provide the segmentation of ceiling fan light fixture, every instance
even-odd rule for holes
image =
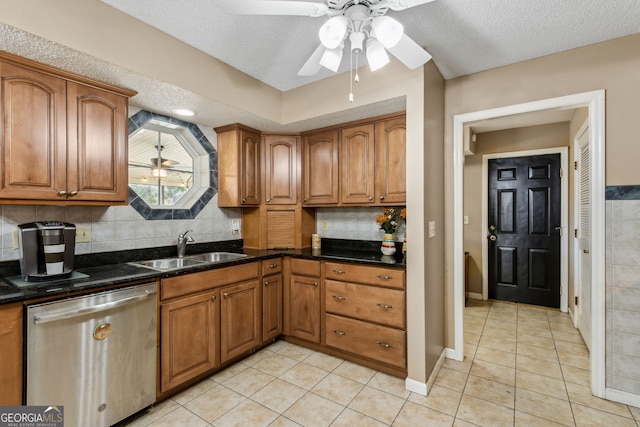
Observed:
[[[341,63],[344,47],[342,44],[336,48],[332,49],[326,49],[319,63],[324,67],[336,73]]]
[[[404,33],[404,29],[402,24],[393,18],[386,16],[381,16],[373,19],[371,26],[372,26],[375,36],[385,48],[390,49],[399,43]]]
[[[368,63],[372,72],[377,70],[383,67],[390,62],[389,56],[383,46],[378,40],[374,39],[369,39],[367,43],[366,54]]]
[[[334,16],[322,25],[319,31],[319,38],[322,44],[328,49],[334,49],[341,45],[347,33],[348,23],[349,25],[348,19],[343,16]]]
[[[167,176],[167,170],[163,168],[153,168],[152,171],[152,175],[156,178],[163,178]]]

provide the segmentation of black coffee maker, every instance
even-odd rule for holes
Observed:
[[[20,264],[23,280],[28,281],[40,281],[64,278],[72,275],[74,266],[74,257],[76,228],[74,224],[52,221],[46,222],[35,222],[18,225],[18,234],[20,257]]]

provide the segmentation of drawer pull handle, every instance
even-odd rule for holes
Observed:
[[[334,295],[332,296],[335,300],[339,301],[343,301],[347,300],[347,298],[343,296],[338,295]]]
[[[393,276],[383,275],[378,275],[377,277],[381,279],[386,280],[392,279],[394,278]]]
[[[333,331],[333,332],[338,335],[341,336],[347,336],[348,334],[347,332],[336,330]]]
[[[333,269],[333,272],[337,274],[344,274],[347,272],[344,270]]]
[[[230,293],[225,292],[224,294],[223,292],[223,296],[224,298],[228,298],[229,294]]]
[[[387,349],[391,349],[395,348],[395,345],[389,344],[379,341],[375,342],[382,347]]]
[[[271,264],[267,267],[272,269],[277,267],[280,265],[276,263],[275,264]]]
[[[377,303],[379,304],[375,304],[379,307],[383,309],[391,309],[394,307],[391,305],[384,304],[380,303]]]

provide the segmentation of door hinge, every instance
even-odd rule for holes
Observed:
[[[576,160],[574,163],[574,170],[578,170],[578,163]]]
[[[577,238],[578,236],[578,229],[574,229],[574,237]]]
[[[578,296],[575,296],[575,304],[577,307],[579,299]]]

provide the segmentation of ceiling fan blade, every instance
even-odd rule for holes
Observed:
[[[326,15],[328,11],[328,4],[314,2],[294,1],[268,0],[224,0],[220,5],[223,10],[228,13],[242,15],[281,15],[304,16],[316,17]]]
[[[321,44],[320,44],[298,72],[298,76],[311,76],[316,74],[320,71],[321,67],[320,61],[325,50],[325,47]]]
[[[417,43],[404,34],[403,35],[399,42],[393,47],[387,50],[410,69],[415,69],[429,61],[433,57],[421,47]]]
[[[398,11],[428,3],[435,0],[389,0],[389,7],[390,9]]]
[[[169,160],[161,159],[163,160],[161,164],[162,166],[167,167],[171,167],[179,164],[179,162],[174,160]]]

